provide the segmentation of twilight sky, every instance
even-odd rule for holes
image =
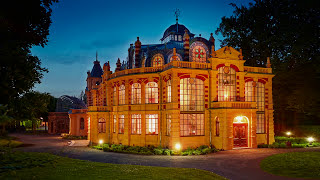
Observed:
[[[179,7],[180,11],[179,24],[183,24],[193,33],[208,39],[211,32],[214,33],[218,26],[223,16],[230,16],[234,10],[229,3],[235,3],[238,5],[247,5],[250,0],[191,0],[183,0],[179,1],[167,0],[158,1],[152,0],[131,0],[127,1],[121,0],[116,1],[96,0],[59,0],[61,1],[52,7],[52,24],[50,28],[49,42],[44,48],[40,47],[32,47],[32,54],[38,56],[42,62],[42,66],[49,69],[49,73],[44,74],[41,84],[37,84],[34,89],[41,92],[47,92],[56,97],[63,95],[79,96],[86,86],[86,72],[92,69],[95,58],[96,50],[98,53],[98,59],[101,65],[107,61],[110,61],[112,71],[114,71],[116,61],[118,57],[122,60],[126,60],[128,48],[130,44],[135,42],[138,35],[142,44],[151,44],[160,43],[160,39],[165,31],[170,25],[175,24],[174,10]],[[214,35],[216,42],[216,48],[220,47],[219,40],[223,37]]]

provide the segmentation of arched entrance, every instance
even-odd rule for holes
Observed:
[[[247,117],[245,116],[238,116],[234,118],[233,123],[233,130],[234,144],[234,148],[239,147],[248,147],[248,123],[249,121]]]

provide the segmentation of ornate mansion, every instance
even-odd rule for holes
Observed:
[[[266,67],[256,67],[244,66],[245,61],[242,55],[242,51],[227,46],[216,50],[215,43],[212,33],[209,39],[194,35],[183,25],[177,22],[166,29],[161,40],[161,44],[143,44],[138,37],[135,43],[128,48],[128,57],[126,61],[117,60],[115,72],[111,72],[109,62],[104,63],[102,68],[99,61],[95,59],[93,69],[87,73],[87,85],[86,92],[88,109],[73,109],[70,113],[70,134],[77,135],[87,135],[89,140],[94,143],[101,141],[105,143],[135,146],[145,146],[149,145],[167,147],[173,149],[179,147],[183,149],[205,145],[211,146],[220,149],[230,149],[242,147],[256,148],[258,144],[268,144],[274,142],[272,87],[272,81],[273,75],[269,59]]]

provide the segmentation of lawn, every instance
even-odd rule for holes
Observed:
[[[312,178],[319,179],[320,177],[320,152],[293,152],[289,153],[285,153],[273,155],[268,157],[263,160],[262,161],[260,165],[263,170],[269,173],[282,176],[294,177],[303,178]]]
[[[13,148],[21,146],[23,143],[19,141],[14,140],[15,138],[7,136],[6,137],[2,136],[0,136],[0,147],[9,147]]]
[[[123,165],[103,163],[86,161],[53,155],[47,153],[13,152],[7,152],[0,154],[0,179],[78,179],[152,179],[226,179],[211,172],[196,169],[180,168],[154,167],[134,165]]]

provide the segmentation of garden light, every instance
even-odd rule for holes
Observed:
[[[314,138],[312,137],[308,137],[307,140],[310,144],[314,141]]]
[[[99,144],[102,145],[103,144],[103,140],[99,140]]]
[[[293,134],[289,131],[287,132],[286,133],[287,136],[289,136]]]
[[[181,148],[181,146],[178,142],[175,146],[176,151],[177,150],[180,150]]]

